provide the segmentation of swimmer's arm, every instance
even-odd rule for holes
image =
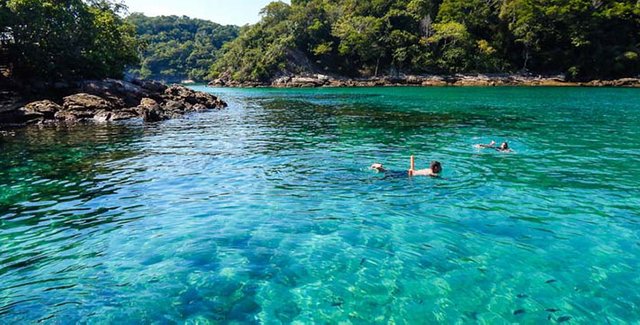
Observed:
[[[422,170],[415,170],[411,171],[411,176],[434,176],[435,174],[433,173],[431,169],[426,169]]]
[[[411,156],[410,157],[410,167],[408,172],[409,174],[409,176],[414,176],[415,170],[415,159],[413,155]]]

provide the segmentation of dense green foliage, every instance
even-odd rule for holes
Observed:
[[[148,17],[138,13],[134,13],[127,18],[129,22],[135,25],[139,36],[146,46],[142,54],[141,67],[129,71],[135,76],[140,78],[170,81],[178,81],[189,79],[201,81],[207,79],[211,65],[218,58],[218,54],[223,44],[237,37],[239,32],[239,26],[224,26],[203,20],[174,16]]]
[[[368,1],[346,0],[292,0],[290,5],[276,1],[263,9],[261,21],[256,25],[243,29],[239,38],[225,47],[225,54],[213,67],[214,75],[230,74],[234,80],[267,80],[283,73],[296,73],[304,71],[325,72],[353,76],[407,73],[503,72],[529,71],[541,73],[566,73],[571,78],[604,78],[637,75],[640,70],[640,2],[636,0],[376,0]]]
[[[9,55],[14,68],[14,76],[21,78],[34,78],[50,80],[85,78],[121,77],[126,66],[138,63],[138,43],[133,26],[124,22],[120,15],[125,8],[119,4],[106,0],[0,0],[0,30],[11,33],[15,42],[9,46]]]

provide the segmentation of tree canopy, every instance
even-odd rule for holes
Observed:
[[[290,5],[283,2],[273,2],[263,9],[261,22],[243,29],[239,37],[224,47],[225,54],[213,65],[213,75],[227,74],[239,81],[265,81],[284,73],[323,72],[353,76],[371,76],[379,74],[416,73],[507,72],[565,73],[572,79],[607,78],[638,75],[640,71],[640,3],[636,0],[386,0],[359,1],[352,0],[292,0]]]
[[[145,47],[141,54],[141,65],[129,71],[133,76],[145,79],[162,80],[172,82],[190,79],[201,81],[206,80],[211,66],[218,57],[223,44],[237,37],[239,32],[239,26],[224,26],[209,21],[176,16],[147,17],[139,13],[135,13],[126,18],[127,22],[135,25],[138,34]]]
[[[125,22],[120,15],[125,8],[118,3],[106,0],[0,0],[0,30],[11,33],[14,40],[12,44],[8,45],[10,60],[13,64],[13,75],[18,78],[37,78],[47,80],[60,80],[82,78],[122,77],[126,66],[138,63],[139,46],[133,26]]]

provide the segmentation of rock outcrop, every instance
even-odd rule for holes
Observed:
[[[24,115],[28,119],[53,119],[55,115],[58,111],[62,110],[62,106],[55,103],[49,100],[43,100],[30,103],[19,109]]]
[[[562,75],[554,76],[499,74],[463,74],[442,76],[438,75],[407,75],[361,78],[347,78],[317,74],[309,74],[298,76],[283,76],[276,78],[269,82],[260,83],[256,82],[238,82],[230,80],[228,74],[211,82],[208,86],[217,87],[278,87],[282,88],[321,87],[368,87],[391,86],[574,86],[597,87],[609,86],[616,87],[640,87],[640,78],[628,78],[613,80],[596,80],[588,82],[581,82],[569,81]]]
[[[119,80],[108,79],[81,82],[70,94],[57,100],[53,99],[47,99],[31,102],[21,107],[13,108],[0,115],[0,124],[19,124],[64,122],[69,123],[85,121],[100,122],[106,122],[140,118],[147,122],[155,122],[180,117],[188,113],[203,111],[209,109],[220,109],[228,106],[225,102],[210,94],[195,91],[180,85],[167,86],[158,82],[150,81],[141,81],[127,82]]]

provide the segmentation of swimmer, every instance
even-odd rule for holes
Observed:
[[[440,162],[436,161],[432,161],[429,169],[417,170],[415,168],[415,160],[414,156],[410,156],[410,169],[405,173],[409,176],[423,176],[438,177],[442,170],[442,166]],[[379,172],[384,173],[390,172],[384,168],[383,164],[379,163],[375,163],[371,165],[371,169],[377,170],[375,171]]]
[[[509,147],[508,143],[505,141],[499,146],[501,147],[496,148],[497,151],[504,152],[512,152],[512,151]]]
[[[506,141],[502,143],[499,147],[496,147],[496,142],[494,141],[492,141],[488,144],[477,144],[475,147],[483,149],[486,148],[494,149],[501,152],[512,152],[512,151],[509,147],[508,143]]]
[[[475,145],[475,147],[480,148],[495,148],[496,142],[494,141],[492,141],[488,144],[479,144]]]
[[[386,170],[381,163],[373,163],[370,168],[376,170],[378,172],[382,172],[382,173],[386,172]]]

